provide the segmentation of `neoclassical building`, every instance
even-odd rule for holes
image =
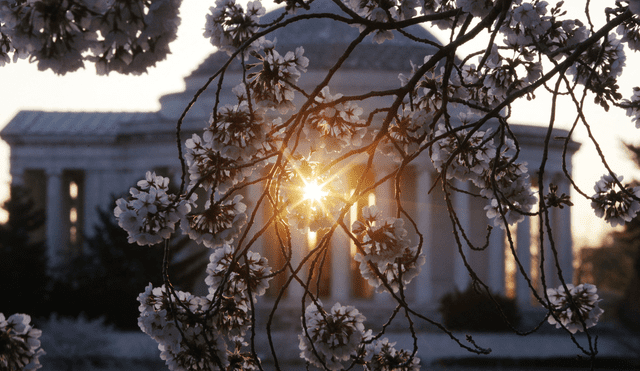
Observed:
[[[111,207],[112,196],[121,196],[150,170],[173,177],[173,182],[179,182],[180,168],[175,140],[175,126],[178,118],[196,92],[228,58],[225,53],[215,52],[187,77],[185,91],[160,97],[161,109],[157,112],[124,113],[120,112],[51,112],[23,111],[17,114],[0,133],[10,147],[11,175],[14,183],[29,187],[36,202],[46,210],[45,234],[50,261],[60,261],[66,252],[82,248],[83,236],[90,234],[97,219],[96,207]],[[471,280],[458,254],[441,191],[436,187],[430,195],[427,191],[435,177],[435,171],[429,158],[419,158],[407,173],[405,185],[406,205],[413,214],[425,238],[424,252],[427,259],[420,276],[413,281],[407,293],[409,300],[435,310],[440,296],[453,290],[466,288]],[[381,45],[368,42],[359,46],[330,84],[331,91],[349,95],[365,91],[392,89],[399,86],[398,73],[409,73],[410,61],[421,63],[425,55],[433,53],[428,47],[418,48],[400,35]],[[307,73],[302,76],[300,84],[305,90],[320,82],[335,59],[348,45],[358,30],[329,20],[314,20],[300,25],[294,24],[284,32],[277,32],[277,49],[283,53],[302,45],[310,62]],[[323,278],[319,292],[328,301],[359,301],[377,306],[385,304],[387,294],[376,294],[363,280],[352,257],[354,251],[345,235],[338,233],[334,238],[327,266],[331,268]],[[516,298],[523,309],[532,307],[531,293],[509,256],[503,231],[494,227],[487,252],[465,250],[473,269],[496,292]],[[482,245],[488,223],[484,208],[487,201],[456,192],[454,202],[460,221],[475,243]],[[550,213],[564,279],[571,281],[573,268],[570,208],[553,208]],[[537,238],[537,219],[526,218],[514,230],[516,249],[525,269],[536,274],[540,253]],[[520,159],[527,162],[529,170],[538,168],[546,128],[522,125],[512,125],[521,147]],[[212,85],[185,117],[182,134],[183,140],[200,131],[208,121],[216,89]],[[562,173],[562,141],[551,141],[546,179],[558,185],[560,193],[569,193],[569,185]],[[240,70],[235,63],[224,79],[222,103],[233,103],[230,89],[240,81]],[[390,184],[381,186],[369,199],[383,206],[392,199]],[[315,237],[300,231],[296,255],[301,256]],[[553,261],[546,259],[549,287],[558,285]],[[279,258],[265,238],[261,252],[277,265]],[[419,37],[435,40],[426,30],[416,27],[411,31]],[[292,287],[287,297],[293,303],[301,293],[301,289]],[[571,156],[579,144],[572,143],[567,154],[567,167],[571,171]],[[363,108],[367,111],[384,102],[369,100]],[[381,161],[375,165],[379,171],[389,165]],[[562,138],[568,133],[556,129],[554,135]],[[283,281],[273,280],[272,286],[278,286]],[[244,197],[251,204],[251,193]]]

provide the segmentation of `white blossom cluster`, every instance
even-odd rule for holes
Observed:
[[[616,30],[617,33],[622,36],[621,42],[626,43],[629,48],[634,51],[640,50],[640,20],[636,17],[632,17],[627,21],[618,26]],[[629,8],[634,14],[639,15],[640,13],[640,3],[636,0],[628,0]]]
[[[1,0],[0,5],[0,67],[9,61],[12,53],[14,62],[19,58],[28,58],[32,61],[37,61],[39,70],[49,69],[58,74],[65,74],[84,67],[84,61],[95,62],[97,74],[103,75],[113,71],[125,74],[141,74],[158,61],[164,60],[169,52],[169,43],[175,39],[179,23],[178,10],[182,0],[154,0],[150,1],[134,0],[95,1],[89,0],[31,0],[27,1],[11,0]]]
[[[399,218],[384,220],[376,205],[362,208],[363,221],[355,221],[352,226],[352,232],[359,238],[364,254],[360,252],[355,255],[354,259],[360,263],[359,267],[362,275],[368,282],[380,292],[387,290],[386,284],[396,293],[401,285],[407,284],[420,273],[421,267],[426,261],[425,255],[420,254],[417,246],[412,246],[407,238],[407,232],[404,228],[404,220]]]
[[[215,189],[218,193],[224,193],[236,184],[244,179],[247,173],[250,173],[251,168],[242,168],[232,159],[224,157],[222,153],[213,149],[214,145],[211,131],[205,131],[204,139],[196,134],[186,141],[187,152],[185,156],[189,170],[190,180],[190,187],[200,186],[207,190]]]
[[[477,131],[469,136],[468,130],[462,130],[455,132],[451,135],[447,136],[450,132],[443,123],[439,125],[434,137],[444,136],[442,139],[435,142],[432,151],[431,159],[436,169],[440,172],[446,171],[446,175],[447,179],[457,179],[461,181],[471,180],[477,184],[482,183],[486,172],[491,170],[490,163],[496,156],[496,150],[491,133],[491,129],[484,131]]]
[[[242,338],[251,326],[251,311],[250,296],[256,302],[258,297],[264,294],[269,285],[270,275],[270,268],[265,258],[250,251],[240,254],[229,245],[225,244],[214,251],[207,266],[205,283],[209,286],[209,294],[205,297],[196,296],[187,292],[167,290],[165,285],[156,289],[150,284],[138,298],[140,314],[138,321],[139,327],[147,334],[157,341],[163,359],[171,370],[208,370],[213,365],[219,369],[241,369],[246,370],[257,369],[257,360],[244,350],[247,345]]]
[[[258,25],[260,17],[266,13],[266,9],[262,5],[260,1],[248,1],[246,13],[244,8],[233,0],[216,0],[216,6],[209,9],[211,13],[206,15],[206,23],[204,36],[210,39],[212,45],[221,49],[230,55],[253,36],[258,30]]]
[[[380,151],[386,155],[391,157],[394,162],[401,162],[406,157],[414,154],[420,149],[420,145],[428,135],[429,125],[434,119],[433,112],[428,112],[424,110],[415,111],[408,108],[404,108],[402,114],[390,124],[388,136],[384,138],[379,147]]]
[[[553,315],[548,316],[548,322],[558,328],[564,327],[572,333],[592,327],[596,325],[600,316],[604,311],[598,305],[599,301],[597,293],[597,288],[593,285],[584,283],[577,286],[567,283],[568,294],[562,285],[556,289],[548,288],[547,293]]]
[[[212,151],[219,153],[222,158],[239,161],[239,160],[248,161],[254,158],[260,149],[265,137],[263,117],[257,113],[251,113],[248,103],[240,94],[239,103],[235,105],[225,105],[219,109],[217,119],[214,119],[212,114],[209,121],[209,127],[206,128],[203,137],[204,141],[210,146]],[[246,91],[239,91],[244,88],[241,84],[238,88],[239,92],[246,94]]]
[[[208,299],[196,296],[186,292],[176,291],[173,298],[164,285],[155,288],[150,284],[138,298],[140,315],[138,319],[138,324],[142,331],[158,342],[158,347],[161,352],[160,356],[165,362],[169,369],[174,371],[199,370],[208,370],[211,365],[215,365],[220,369],[224,369],[228,364],[227,346],[222,334],[217,328],[203,325],[203,323],[194,319],[198,315],[202,316],[209,308],[211,304]]]
[[[188,201],[168,192],[169,177],[156,176],[155,172],[147,172],[145,179],[138,182],[136,187],[130,189],[131,196],[127,199],[121,198],[116,201],[116,206],[114,213],[118,221],[119,226],[128,232],[128,242],[140,245],[154,245],[159,243],[164,239],[168,239],[175,231],[175,224],[189,212],[196,199],[195,193]]]
[[[596,94],[594,101],[608,110],[609,106],[607,102],[608,99],[619,99],[623,97],[617,90],[616,79],[621,75],[626,59],[622,43],[617,38],[615,34],[611,33],[600,45],[593,45],[590,50],[582,54],[580,60],[574,64],[567,71],[567,75],[574,75],[574,80],[583,85]]]
[[[476,0],[478,1],[470,0],[456,0],[456,6],[461,9],[465,12],[469,13],[474,16],[482,18],[482,17],[486,16],[494,4],[494,0]]]
[[[349,363],[361,364],[365,371],[416,371],[420,369],[420,359],[410,352],[393,348],[396,343],[390,343],[388,338],[372,339],[371,330],[365,330],[364,323],[366,319],[354,306],[344,306],[339,303],[334,304],[328,312],[324,308],[320,300],[308,305],[302,318],[303,331],[299,336],[300,343],[301,357],[311,364],[321,368],[325,367],[330,370],[342,370],[349,367]]]
[[[210,199],[206,201],[203,211],[196,211],[183,215],[181,219],[180,226],[183,232],[189,236],[189,238],[210,248],[215,248],[221,246],[226,243],[230,244],[239,234],[246,221],[247,217],[245,212],[246,208],[245,204],[240,201],[244,198],[240,195],[236,195],[233,200],[214,200],[213,204]]]
[[[342,306],[337,302],[328,313],[323,307],[321,303],[312,303],[306,308],[303,320],[303,333],[299,335],[301,354],[302,358],[319,367],[325,366],[331,370],[340,370],[344,368],[343,362],[356,357],[360,346],[366,335],[363,322],[367,319],[353,306]]]
[[[209,370],[212,365],[221,370],[256,370],[258,360],[245,350],[247,345],[242,338],[251,326],[251,305],[248,301],[249,292],[255,303],[258,296],[263,295],[268,287],[270,270],[265,259],[256,253],[248,252],[242,256],[235,256],[235,251],[228,245],[219,248],[211,255],[205,282],[209,287],[209,293],[205,298],[181,291],[169,292],[165,285],[155,288],[151,284],[138,297],[140,314],[138,324],[141,330],[157,341],[163,359],[171,370]]]
[[[264,40],[260,48],[264,55],[259,52],[253,52],[259,61],[246,67],[252,72],[247,76],[252,94],[258,107],[276,109],[280,114],[284,114],[295,108],[292,102],[295,96],[295,92],[293,88],[301,76],[308,66],[309,60],[303,55],[304,51],[303,47],[299,47],[294,51],[287,52],[284,56],[278,53],[275,49],[275,42]],[[258,68],[258,71],[251,71],[254,68]]]
[[[331,103],[343,97],[341,93],[331,95],[329,86],[325,86],[320,93],[315,99],[319,106],[319,111],[311,113],[308,119],[308,124],[304,126],[304,132],[308,141],[313,145],[329,152],[339,152],[349,146],[361,146],[363,138],[367,132],[364,120],[359,117],[363,114],[363,109],[358,106],[355,102],[349,101],[342,103]]]
[[[190,179],[190,188],[198,186],[213,193],[215,198],[222,199],[231,188],[253,173],[255,169],[266,164],[264,159],[274,155],[283,136],[280,128],[282,121],[280,117],[270,120],[265,117],[269,111],[276,110],[280,113],[284,113],[293,108],[294,86],[308,65],[308,59],[303,56],[304,50],[300,47],[293,52],[289,51],[283,56],[276,51],[274,42],[263,40],[253,53],[258,62],[247,65],[247,83],[236,86],[233,90],[239,104],[223,106],[214,111],[202,136],[194,134],[186,142],[187,151],[185,155]]]
[[[633,91],[633,95],[630,100],[623,100],[621,104],[622,107],[626,108],[626,115],[633,118],[636,128],[640,128],[640,88],[634,87]]]
[[[42,367],[38,358],[46,354],[41,347],[40,338],[42,331],[31,326],[31,317],[26,314],[16,313],[6,318],[3,313],[0,313],[0,370],[35,370]]]
[[[396,1],[384,2],[382,5],[380,1],[371,0],[342,0],[360,16],[368,20],[376,22],[388,22],[390,18],[390,14],[392,18],[397,19],[404,16],[398,13],[395,5]],[[373,42],[380,44],[386,40],[390,40],[394,38],[393,32],[390,30],[374,30]],[[359,26],[361,32],[367,27],[363,24]]]
[[[395,350],[395,343],[390,343],[388,338],[383,338],[366,345],[366,354],[365,359],[369,361],[364,364],[364,371],[418,371],[421,369],[420,364],[420,359],[406,350]]]
[[[504,142],[500,151],[496,147],[490,129],[486,131],[477,131],[471,134],[466,130],[450,131],[441,123],[435,137],[445,136],[436,142],[432,148],[431,158],[437,170],[441,172],[445,170],[447,179],[457,179],[461,181],[470,181],[480,188],[480,195],[488,199],[490,203],[485,207],[487,217],[493,220],[494,226],[506,228],[505,221],[509,226],[524,220],[524,213],[531,211],[537,200],[529,184],[526,163],[516,162],[512,154],[516,150],[514,141],[508,137]]]
[[[595,213],[598,217],[602,218],[614,227],[618,225],[623,225],[635,218],[640,208],[640,202],[636,199],[640,197],[640,187],[625,186],[622,190],[618,184],[623,181],[623,176],[617,176],[614,174],[604,174],[594,187],[596,192],[592,197],[591,207],[594,209]]]
[[[225,298],[234,298],[236,302],[243,303],[249,300],[248,296],[250,293],[255,303],[258,296],[262,296],[266,291],[269,286],[271,268],[267,264],[267,260],[259,254],[254,252],[249,251],[242,258],[238,258],[233,248],[229,245],[225,245],[216,250],[210,257],[210,262],[207,267],[206,271],[207,275],[205,282],[209,287],[209,291],[210,295],[217,295],[219,290]]]

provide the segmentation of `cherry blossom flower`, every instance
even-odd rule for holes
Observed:
[[[572,333],[579,331],[583,331],[585,326],[590,328],[596,325],[600,316],[604,311],[598,305],[599,301],[596,286],[589,284],[581,284],[575,287],[571,284],[567,284],[568,293],[565,291],[564,286],[560,286],[556,289],[548,288],[547,292],[550,302],[550,309],[553,311],[554,315],[548,317],[548,322],[558,328],[565,327]]]
[[[222,334],[227,337],[239,336],[238,337],[244,336],[251,326],[250,310],[246,300],[238,300],[234,297],[229,297],[222,296],[218,307],[213,312],[213,314],[207,322],[208,327],[215,328]],[[207,299],[212,303],[216,301],[213,294],[208,294]]]
[[[35,370],[42,367],[38,358],[46,354],[41,347],[40,338],[42,331],[31,327],[31,317],[26,314],[16,313],[6,318],[3,313],[0,313],[0,344],[0,369],[5,370]]]
[[[363,366],[366,371],[420,371],[420,359],[410,352],[403,350],[395,350],[395,343],[390,343],[388,338],[383,338],[366,345],[367,359],[370,359]]]
[[[353,306],[343,306],[337,303],[327,313],[319,301],[319,306],[312,302],[306,309],[303,321],[303,333],[299,335],[300,342],[299,347],[301,351],[300,356],[309,362],[319,367],[325,366],[331,370],[340,370],[344,368],[341,362],[346,361],[355,356],[365,334],[363,322],[366,318]]]
[[[398,7],[397,16],[394,18],[399,21],[410,19],[416,16],[417,14],[416,8],[421,7],[421,2],[418,0],[399,0],[400,3]]]
[[[523,213],[530,212],[537,201],[537,198],[531,189],[528,178],[526,163],[522,163],[512,162],[510,156],[506,156],[499,159],[495,173],[493,170],[493,160],[489,171],[488,169],[475,185],[481,186],[480,194],[490,200],[488,205],[485,208],[487,217],[493,220],[493,224],[497,227],[505,229],[507,225],[512,225],[521,222],[525,217]],[[504,215],[504,219],[499,209],[501,208]]]
[[[346,4],[360,16],[364,18],[372,21],[384,23],[389,21],[388,11],[393,19],[399,20],[412,13],[411,4],[405,4],[404,8],[400,8],[401,11],[407,11],[407,13],[398,13],[398,9],[396,7],[396,1],[381,2],[374,0],[343,0]],[[373,32],[372,42],[381,44],[386,40],[391,40],[395,37],[391,30],[377,29]],[[360,32],[361,32],[367,27],[364,25],[358,25]]]
[[[222,157],[234,160],[242,160],[246,161],[251,160],[258,150],[261,142],[264,140],[264,133],[261,127],[264,125],[262,115],[255,111],[251,113],[247,101],[243,101],[236,105],[226,105],[218,109],[218,114],[215,120],[212,115],[209,121],[209,126],[205,131],[203,137],[204,142],[211,143],[212,150],[218,152]]]
[[[226,193],[232,186],[245,179],[245,177],[251,174],[253,170],[253,166],[242,166],[236,161],[225,156],[214,148],[217,144],[213,143],[213,135],[209,134],[205,138],[209,139],[209,141],[204,140],[196,134],[193,134],[191,139],[186,140],[185,145],[187,150],[184,156],[186,160],[188,168],[190,181],[190,188],[198,185],[206,190],[214,190],[221,194]]]
[[[233,371],[256,371],[261,369],[257,361],[250,352],[243,352],[242,348],[249,345],[240,338],[236,338],[232,340],[235,344],[233,352],[229,352],[228,358],[229,362],[229,366],[228,370]]]
[[[206,203],[203,211],[186,214],[181,218],[180,226],[183,232],[196,242],[201,243],[210,248],[216,248],[221,246],[226,243],[229,244],[238,236],[247,219],[246,211],[246,205],[241,202],[244,196],[236,195],[233,200],[219,201],[211,202],[209,199]]]
[[[456,7],[456,0],[426,0],[422,2],[422,13],[426,15],[440,13],[455,9]],[[452,27],[454,22],[452,18],[445,18],[433,22],[439,29],[443,30],[447,30]]]
[[[621,75],[626,59],[623,46],[614,33],[610,33],[606,39],[598,45],[592,45],[590,49],[581,55],[581,58],[567,70],[567,75],[573,75],[575,81],[583,85],[596,94],[594,101],[602,106],[607,111],[609,108],[608,100],[617,100],[623,97],[617,90],[618,86],[615,80]]]
[[[527,33],[533,36],[538,36],[542,35],[552,26],[549,18],[544,16],[547,12],[548,3],[545,1],[540,1],[535,3],[525,2],[515,6],[512,13],[512,20],[525,34]]]
[[[260,17],[266,13],[266,9],[262,5],[260,1],[248,1],[246,13],[241,5],[236,4],[235,0],[216,0],[216,6],[209,9],[211,13],[206,15],[206,21],[204,37],[209,38],[213,46],[217,47],[226,52],[230,55],[234,52],[257,32]]]
[[[480,17],[481,18],[487,15],[490,10],[493,6],[493,0],[456,0],[456,4],[458,8],[460,8],[465,12],[469,13],[476,17]]]
[[[626,22],[625,22],[619,26],[616,31],[621,37],[622,35],[621,42],[626,43],[629,48],[634,51],[640,50],[640,26],[638,23],[638,21],[633,18]]]
[[[119,226],[127,231],[129,243],[136,243],[140,245],[154,245],[171,236],[175,231],[175,224],[191,210],[196,198],[195,193],[189,200],[185,200],[181,197],[168,193],[168,187],[169,179],[161,176],[156,176],[155,172],[147,172],[145,180],[138,181],[138,187],[129,189],[131,196],[127,199],[121,198],[116,201],[117,206],[114,210]]]
[[[404,220],[399,218],[383,220],[376,206],[372,206],[364,207],[362,212],[364,221],[355,221],[352,226],[353,233],[359,238],[364,254],[359,252],[353,258],[360,263],[359,268],[362,275],[368,281],[371,286],[376,287],[379,293],[387,290],[385,283],[396,293],[400,286],[410,283],[412,279],[418,275],[422,266],[426,261],[424,254],[418,254],[418,246],[411,246],[406,238],[407,232],[404,228]],[[384,281],[379,276],[383,277]]]
[[[384,261],[392,262],[402,251],[404,247],[408,246],[409,242],[406,237],[408,232],[404,229],[404,220],[399,218],[396,219],[382,220],[381,213],[375,205],[363,207],[362,212],[364,222],[360,221],[353,222],[352,230],[355,235],[360,238],[363,249],[366,254],[371,256],[371,260],[375,262]]]
[[[624,176],[617,176],[614,174],[605,174],[601,178],[594,187],[596,193],[592,197],[591,207],[594,209],[596,216],[602,218],[614,227],[618,225],[622,225],[634,219],[640,209],[640,203],[632,196],[640,197],[640,187],[635,187],[625,186],[624,190],[620,189],[617,182],[622,182]]]
[[[358,253],[353,257],[359,264],[359,269],[362,275],[372,287],[375,287],[377,292],[384,292],[388,290],[387,284],[393,292],[398,292],[401,286],[407,285],[416,277],[420,274],[421,268],[426,262],[425,254],[418,254],[418,250],[417,246],[406,246],[398,253],[393,261],[372,259],[372,255],[363,255]],[[381,280],[380,276],[384,277]],[[375,267],[375,271],[372,267]]]
[[[446,169],[447,179],[455,178],[459,180],[464,181],[471,179],[476,180],[489,170],[491,160],[495,157],[496,152],[491,133],[491,129],[484,131],[477,131],[469,137],[467,130],[449,131],[443,124],[439,124],[438,129],[435,133],[435,137],[450,134],[436,142],[432,148],[431,159],[436,169],[440,172],[444,171],[444,166],[449,162]]]
[[[138,75],[145,72],[157,62],[165,59],[170,52],[169,44],[176,39],[178,27],[180,23],[179,10],[182,0],[155,0],[151,2],[138,1],[129,1],[98,2],[99,6],[110,5],[100,11],[100,15],[92,19],[91,28],[97,30],[100,36],[96,46],[91,50],[95,55],[87,58],[96,63],[97,74],[101,75],[113,72]]]
[[[520,163],[513,161],[509,151],[515,151],[515,143],[508,137],[498,155],[490,130],[484,131],[477,131],[468,138],[468,132],[464,130],[456,131],[436,142],[432,148],[431,158],[437,170],[442,172],[448,161],[447,174],[447,179],[455,178],[461,181],[472,181],[480,190],[480,194],[489,200],[489,204],[485,208],[487,217],[493,220],[494,225],[504,229],[506,225],[512,225],[524,220],[524,214],[532,209],[537,200],[527,181],[528,177],[526,163]],[[435,135],[436,137],[450,133],[442,123]],[[501,207],[504,214],[504,220],[500,211]]]
[[[424,141],[427,136],[428,129],[434,118],[434,113],[423,110],[413,110],[406,108],[401,116],[397,117],[389,126],[388,133],[379,146],[379,150],[384,154],[390,156],[394,161],[399,163],[407,156],[415,154],[419,149],[420,144]],[[373,136],[377,135],[377,131],[375,131]]]
[[[338,152],[349,145],[359,146],[366,132],[365,122],[360,117],[364,111],[352,101],[343,103],[333,104],[314,112],[309,116],[307,125],[305,125],[304,130],[308,140],[313,145],[324,149],[328,152]],[[315,100],[319,105],[329,104],[334,101],[341,98],[342,94],[331,95],[329,87],[325,86]]]
[[[13,51],[14,59],[27,57],[38,62],[38,69],[43,70],[50,69],[57,74],[72,72],[84,66],[84,60],[95,62],[97,74],[107,74],[112,71],[125,74],[139,74],[145,72],[158,61],[165,59],[169,51],[169,43],[175,39],[179,23],[178,10],[182,0],[156,0],[152,2],[139,1],[83,1],[79,0],[47,1],[34,0],[18,2],[3,1],[0,5],[0,18],[5,25],[2,38],[10,39],[11,45],[0,53],[0,60],[7,62],[6,53]]]
[[[41,1],[5,2],[0,3],[0,18],[5,25],[2,29],[5,37],[10,39],[12,46],[15,50],[20,51],[38,61],[38,69],[43,70],[50,68],[57,74],[64,74],[78,69],[84,66],[82,54],[95,45],[96,31],[88,29],[93,19],[91,10],[83,2],[66,0],[61,2],[52,3]]]
[[[626,115],[632,118],[635,123],[636,128],[640,128],[640,88],[634,87],[633,91],[633,95],[630,100],[626,100],[626,99],[622,101],[621,106],[626,109]]]
[[[434,66],[426,72],[414,88],[412,101],[419,109],[424,110],[428,113],[441,110],[444,99],[443,89],[444,67],[438,68]],[[464,100],[469,98],[470,94],[469,89],[462,85],[457,71],[452,71],[450,79],[447,83],[446,95],[450,98],[457,100]],[[458,104],[453,99],[449,99],[448,108],[454,110],[458,109]],[[401,74],[399,75],[401,82],[404,86],[408,82],[408,78]],[[430,61],[431,56],[427,55],[424,59],[425,64]],[[414,70],[419,66],[411,65]]]
[[[206,370],[210,364],[225,368],[228,364],[227,346],[221,334],[214,327],[204,328],[200,322],[192,320],[191,315],[185,310],[186,306],[192,314],[202,315],[209,305],[206,299],[191,294],[187,292],[175,291],[176,297],[170,298],[165,286],[155,288],[150,283],[138,297],[140,315],[138,319],[138,324],[142,331],[158,342],[158,347],[161,352],[160,356],[171,371]]]
[[[249,86],[253,94],[253,98],[260,107],[275,109],[282,114],[294,108],[292,101],[295,95],[295,91],[293,87],[297,82],[300,77],[302,72],[306,72],[309,61],[304,55],[304,49],[301,47],[296,48],[295,52],[289,51],[283,56],[275,50],[275,43],[264,43],[262,47],[263,54],[256,53],[259,62],[247,66],[247,69],[251,70],[257,67],[258,71],[253,71],[248,74]]]
[[[209,294],[215,296],[220,292],[226,297],[233,298],[240,302],[248,300],[249,290],[255,302],[259,296],[263,296],[269,286],[271,268],[269,267],[266,259],[257,253],[249,251],[244,255],[240,257],[235,256],[236,252],[232,246],[225,244],[210,255],[210,262],[207,267],[206,271],[207,275],[205,282],[209,287]]]

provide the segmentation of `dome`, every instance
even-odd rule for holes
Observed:
[[[275,31],[266,37],[271,40],[276,40],[276,49],[283,53],[302,45],[310,62],[307,70],[328,70],[347,47],[359,34],[358,28],[327,18],[307,19],[286,26]],[[394,38],[381,44],[373,43],[371,35],[355,49],[343,65],[342,70],[405,71],[410,69],[410,60],[414,63],[422,63],[425,55],[435,53],[436,49],[425,44],[420,45],[394,30]],[[219,51],[211,54],[189,77],[212,76],[229,58],[226,52]],[[438,40],[424,28],[418,25],[407,27],[406,31],[419,38],[440,44]],[[324,1],[318,1],[311,13],[337,13],[338,9],[332,2]],[[274,10],[263,17],[265,23],[281,14],[282,10]],[[240,71],[240,65],[235,63],[230,66],[232,70]]]
[[[398,73],[410,73],[412,63],[421,65],[425,56],[436,52],[436,48],[430,45],[417,43],[398,32],[394,31],[394,38],[381,44],[373,43],[371,35],[356,47],[330,82],[332,91],[347,94],[359,94],[373,90],[391,89],[399,87]],[[272,32],[267,38],[276,41],[276,50],[283,54],[300,46],[304,47],[304,54],[309,60],[307,71],[298,82],[303,89],[315,87],[343,53],[359,33],[358,28],[327,18],[305,19]],[[216,51],[204,60],[197,69],[185,78],[186,91],[163,96],[160,100],[162,107],[160,114],[167,119],[177,119],[194,95],[230,58],[225,51]],[[210,86],[191,109],[185,120],[186,127],[203,127],[203,121],[208,120],[216,88]],[[221,94],[221,104],[232,103],[234,98],[230,93],[231,88],[241,82],[241,63],[230,63],[225,77]],[[438,40],[424,28],[417,24],[404,29],[415,37],[439,44]],[[339,13],[336,5],[329,1],[318,0],[312,13]],[[283,11],[279,9],[266,14],[261,21],[267,23],[280,15]],[[381,101],[372,100],[369,107],[365,104],[364,109],[380,105]]]

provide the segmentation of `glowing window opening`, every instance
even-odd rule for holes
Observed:
[[[76,244],[78,241],[77,230],[76,226],[71,226],[69,232],[69,239],[71,244]]]
[[[74,200],[77,199],[78,195],[78,186],[76,182],[72,181],[69,184],[69,192],[70,198]]]
[[[69,221],[72,223],[76,223],[78,219],[78,215],[77,210],[75,207],[72,207],[70,210],[69,217]]]

